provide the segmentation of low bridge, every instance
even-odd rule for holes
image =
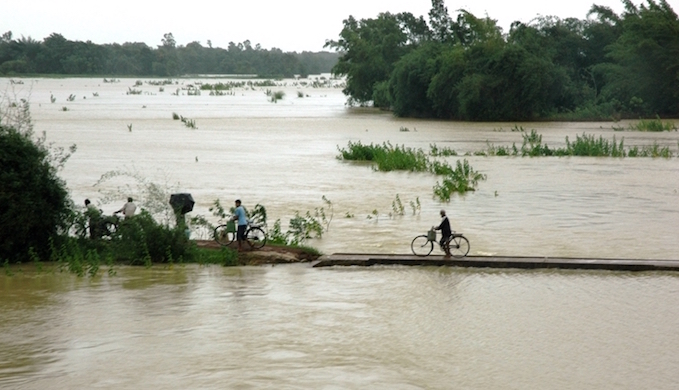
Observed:
[[[504,269],[508,268],[525,269],[578,269],[624,271],[679,271],[679,260],[612,259],[583,258],[543,257],[486,256],[469,256],[462,258],[454,258],[446,259],[440,255],[434,255],[426,257],[419,257],[412,255],[386,254],[364,254],[339,253],[322,256],[312,267],[347,266],[398,265],[411,266],[447,266],[477,268],[495,268]]]

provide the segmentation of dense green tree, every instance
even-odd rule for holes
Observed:
[[[27,38],[14,39],[10,30],[0,37],[0,75],[17,75],[31,73],[105,75],[124,75],[169,77],[185,74],[253,74],[265,77],[290,77],[296,74],[314,74],[330,72],[339,57],[338,53],[322,52],[285,53],[278,49],[266,50],[247,41],[237,44],[231,43],[228,50],[220,48],[204,47],[198,42],[192,42],[184,46],[178,45],[172,33],[166,33],[160,41],[161,45],[154,49],[143,43],[131,43],[98,45],[91,42],[70,41],[59,34],[52,34],[42,42]],[[416,38],[418,31],[413,31],[412,39]],[[423,20],[418,21],[425,26]]]
[[[333,73],[346,76],[346,87],[344,91],[349,97],[350,102],[356,102],[360,104],[368,103],[372,100],[374,87],[379,83],[389,79],[396,62],[411,49],[411,45],[417,43],[410,40],[414,37],[422,36],[422,26],[412,14],[402,14],[380,13],[376,19],[364,19],[357,21],[352,15],[344,21],[344,26],[337,41],[327,41],[325,46],[342,52],[338,62],[333,69]],[[414,20],[416,24],[411,25]]]
[[[432,78],[427,90],[427,97],[432,103],[432,108],[435,117],[446,119],[453,119],[460,118],[458,97],[460,92],[459,87],[467,69],[466,49],[460,45],[456,45],[445,49],[437,58],[437,72]]]
[[[449,44],[455,43],[455,38],[453,30],[453,23],[452,19],[449,15],[447,8],[444,4],[444,0],[432,0],[432,7],[428,14],[432,40],[442,43]]]
[[[430,83],[437,71],[437,56],[440,51],[440,44],[432,42],[423,45],[402,57],[397,63],[389,81],[389,95],[392,109],[396,115],[410,117],[430,117],[434,115],[434,105],[427,92]]]
[[[333,72],[347,77],[346,93],[350,100],[385,108],[390,107],[398,116],[423,116],[475,120],[526,120],[554,117],[600,118],[622,116],[679,115],[679,21],[666,0],[646,0],[646,4],[637,7],[629,0],[622,0],[627,11],[619,16],[606,7],[593,6],[586,21],[573,18],[539,17],[528,23],[515,22],[506,36],[491,17],[479,18],[464,10],[459,10],[456,18],[451,18],[442,0],[433,0],[429,15],[429,28],[420,29],[419,39],[406,40],[410,30],[393,15],[383,13],[376,19],[347,19],[339,41],[328,41],[330,46],[343,52]]]
[[[30,247],[37,253],[43,254],[47,252],[50,238],[55,238],[70,214],[70,202],[65,183],[56,174],[56,169],[51,163],[49,153],[45,146],[32,140],[29,133],[23,133],[13,128],[0,124],[0,198],[0,238],[0,260],[18,261],[25,260]]]
[[[658,1],[647,0],[647,5],[635,6],[630,1],[625,0],[626,12],[621,16],[622,32],[616,41],[607,47],[610,63],[601,64],[598,69],[604,73],[606,83],[603,88],[604,98],[620,101],[622,110],[639,115],[679,115],[679,20],[676,14],[665,0]]]
[[[455,38],[455,42],[464,46],[469,47],[473,46],[474,44],[492,41],[497,42],[503,41],[502,30],[497,24],[497,21],[488,17],[482,18],[478,18],[466,10],[460,10],[456,22],[453,23],[452,28]]]

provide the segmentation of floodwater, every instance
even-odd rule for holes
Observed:
[[[671,389],[679,382],[679,339],[675,335],[679,319],[676,302],[679,280],[673,273],[541,271],[484,271],[426,267],[404,268],[395,267],[314,269],[305,265],[230,268],[189,266],[172,268],[116,268],[117,274],[85,278],[24,265],[8,269],[0,278],[0,388],[402,388],[446,388]],[[447,157],[449,163],[466,158],[474,169],[488,176],[475,191],[442,204],[431,197],[437,177],[419,173],[373,171],[369,165],[343,162],[334,157],[350,142],[398,144],[428,150],[430,144],[455,149],[460,155],[498,145],[522,144],[521,133],[509,131],[516,125],[537,130],[550,147],[559,147],[583,133],[625,140],[625,145],[668,145],[677,155],[679,133],[614,132],[612,127],[629,123],[469,123],[400,119],[383,112],[345,106],[341,88],[312,88],[288,79],[273,87],[239,88],[227,96],[187,96],[188,84],[225,82],[221,79],[179,79],[175,85],[134,87],[134,78],[106,84],[102,79],[24,79],[21,86],[1,78],[5,91],[29,98],[36,133],[46,132],[48,141],[64,147],[76,142],[78,149],[61,172],[76,204],[89,197],[107,213],[117,210],[130,194],[143,207],[154,204],[139,182],[157,184],[162,192],[191,192],[197,203],[193,213],[217,222],[207,210],[216,198],[229,207],[237,197],[249,208],[258,203],[267,207],[270,227],[279,218],[285,228],[290,217],[323,207],[330,218],[331,210],[322,197],[332,201],[332,219],[324,237],[307,242],[325,253],[346,252],[408,253],[410,240],[438,222],[438,210],[445,207],[455,230],[463,232],[471,241],[471,254],[677,259],[679,218],[679,159],[596,158]],[[107,171],[131,172],[139,178],[119,177],[96,183]],[[267,100],[266,89],[287,93],[277,104]],[[194,120],[198,129],[186,128],[172,113]],[[397,194],[405,209],[402,216],[393,207]],[[142,94],[128,95],[129,88],[140,89]],[[409,203],[419,200],[421,208],[413,210]]]
[[[118,268],[115,277],[102,270],[96,278],[81,278],[44,267],[42,274],[27,266],[13,276],[0,275],[0,388],[15,389],[262,389],[631,389],[675,389],[679,379],[679,338],[675,335],[679,324],[679,277],[670,273],[648,273],[565,271],[494,271],[428,267],[392,267],[316,269],[303,264],[272,267],[224,267]]]
[[[23,85],[14,85],[15,93],[29,98],[37,135],[45,130],[48,140],[63,148],[75,143],[78,149],[61,172],[77,205],[89,198],[107,213],[117,210],[132,195],[143,208],[152,202],[138,179],[116,177],[94,186],[107,171],[128,172],[166,192],[190,192],[197,203],[192,215],[202,215],[216,223],[208,209],[217,198],[228,207],[239,197],[247,208],[260,203],[267,208],[270,228],[280,218],[285,231],[290,218],[323,207],[329,219],[331,210],[322,200],[323,195],[332,202],[332,219],[323,238],[307,242],[325,253],[353,252],[405,253],[412,238],[439,222],[438,211],[445,207],[455,230],[463,232],[471,241],[471,254],[676,259],[679,224],[679,158],[629,158],[543,157],[539,158],[466,156],[445,158],[452,166],[460,159],[467,159],[473,169],[487,175],[476,192],[454,197],[445,205],[433,199],[433,187],[439,178],[425,173],[375,172],[370,165],[337,161],[338,148],[347,147],[348,142],[389,143],[428,150],[431,144],[456,150],[460,155],[486,149],[488,144],[509,146],[522,143],[521,133],[510,131],[516,126],[536,130],[552,149],[582,134],[623,139],[626,146],[660,144],[678,152],[679,132],[650,133],[613,131],[613,126],[625,127],[629,123],[479,123],[428,121],[394,118],[390,113],[347,107],[340,87],[314,88],[294,80],[282,80],[277,87],[237,88],[228,96],[187,95],[187,86],[228,81],[223,79],[184,79],[162,87],[147,84],[136,87],[134,78],[106,84],[102,79],[26,79]],[[284,91],[286,96],[276,103],[270,102],[265,90]],[[195,130],[172,118],[173,113],[195,121]],[[393,208],[397,194],[403,205],[403,216]],[[421,207],[413,213],[411,205],[419,200]],[[142,91],[139,95],[127,95],[130,89]]]

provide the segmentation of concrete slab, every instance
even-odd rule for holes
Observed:
[[[447,259],[440,255],[434,255],[426,257],[419,257],[412,255],[388,254],[363,254],[339,253],[322,256],[312,267],[347,266],[398,265],[411,266],[449,266],[483,268],[553,269],[591,269],[629,271],[679,271],[679,260],[612,259],[578,258],[536,257],[488,256],[470,256],[459,259],[455,258]]]

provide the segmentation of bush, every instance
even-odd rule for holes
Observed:
[[[474,171],[465,158],[462,162],[459,159],[456,164],[456,168],[449,173],[443,180],[442,183],[437,182],[434,188],[434,196],[443,202],[448,202],[452,194],[456,192],[462,194],[468,191],[475,191],[479,181],[486,180],[486,175]]]
[[[156,222],[149,212],[143,209],[140,214],[128,219],[121,221],[117,231],[112,239],[112,248],[118,260],[126,261],[132,264],[144,264],[149,265],[154,262],[169,263],[186,260],[192,255],[192,246],[183,229],[179,228],[171,228],[167,225]]]
[[[12,127],[0,125],[0,198],[0,238],[0,259],[7,259],[11,262],[26,260],[30,247],[39,254],[45,254],[48,250],[50,238],[56,238],[59,232],[67,230],[65,224],[71,212],[71,203],[64,181],[57,176],[57,168],[52,165],[50,152],[42,142],[32,140],[32,131],[21,132]]]

